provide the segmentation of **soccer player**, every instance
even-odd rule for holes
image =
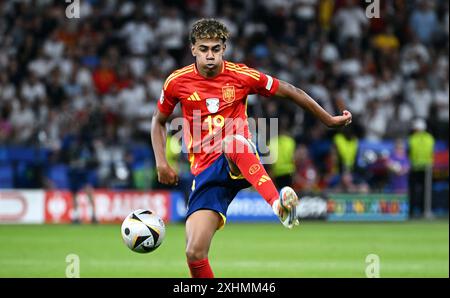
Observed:
[[[229,35],[227,28],[216,19],[202,19],[194,23],[190,33],[191,51],[195,59],[195,63],[174,71],[165,81],[159,102],[152,119],[151,136],[156,161],[157,173],[159,182],[170,185],[178,184],[178,174],[169,166],[165,156],[166,132],[165,125],[175,106],[180,103],[184,120],[183,134],[194,179],[189,197],[186,224],[186,253],[188,266],[192,277],[214,277],[208,258],[208,253],[212,239],[216,231],[225,225],[227,208],[235,196],[241,189],[253,186],[256,190],[271,206],[283,225],[290,229],[299,222],[296,217],[297,195],[290,187],[285,187],[278,191],[262,165],[255,146],[250,140],[246,110],[246,101],[249,94],[259,94],[266,97],[273,96],[287,98],[313,114],[328,127],[339,127],[349,124],[352,118],[351,113],[345,110],[341,116],[332,116],[303,91],[289,84],[241,64],[232,63],[223,59],[227,39]]]

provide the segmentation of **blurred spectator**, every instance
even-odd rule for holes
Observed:
[[[123,89],[119,92],[117,97],[120,110],[123,112],[124,116],[130,119],[137,118],[140,114],[142,108],[147,96],[146,91],[144,86],[134,80],[130,80],[128,87]]]
[[[413,131],[408,140],[409,148],[409,156],[411,163],[411,169],[409,177],[409,187],[410,209],[410,216],[414,217],[423,215],[424,209],[424,202],[426,194],[426,179],[431,178],[431,173],[431,169],[433,162],[433,153],[435,141],[433,136],[426,131],[426,122],[422,119],[419,118],[414,121],[413,127]]]
[[[431,92],[427,87],[425,79],[419,79],[415,81],[415,86],[408,92],[407,96],[407,100],[410,102],[414,109],[414,116],[423,119],[427,119],[429,115],[431,105],[433,101],[433,96]]]
[[[395,146],[394,150],[389,157],[387,165],[389,170],[390,176],[390,180],[389,191],[396,193],[408,193],[408,176],[410,169],[410,163],[407,154],[404,142],[402,139],[397,139],[395,142]]]
[[[53,31],[49,37],[43,45],[43,52],[48,58],[57,60],[61,59],[64,52],[64,43],[59,40],[58,37],[58,33],[55,29],[55,31]]]
[[[281,188],[285,186],[292,186],[292,176],[295,172],[294,155],[296,145],[293,137],[288,133],[289,121],[285,118],[280,118],[279,134],[275,137],[270,139],[269,144],[269,148],[271,156],[276,156],[277,158],[274,163],[270,165],[270,173],[274,180],[276,187]]]
[[[357,88],[355,80],[353,80],[348,84],[347,88],[344,88],[340,93],[340,98],[343,100],[345,108],[352,112],[353,117],[357,118],[361,118],[366,112],[366,108],[368,100],[369,99],[366,93],[362,90]]]
[[[174,7],[169,7],[171,8],[164,9],[162,17],[159,20],[157,27],[157,33],[159,41],[165,49],[169,50],[168,51],[177,62],[177,63],[181,63],[181,61],[183,54],[186,49],[186,33],[187,33],[185,24],[183,20],[179,15],[178,10]]]
[[[384,110],[382,110],[382,106],[380,100],[373,100],[367,105],[367,109],[366,113],[363,117],[362,123],[364,127],[365,133],[365,139],[372,141],[381,141],[386,132],[387,126],[388,125],[387,116]]]
[[[413,32],[419,39],[422,43],[427,44],[431,43],[437,32],[439,24],[437,16],[433,9],[434,1],[420,0],[418,3],[418,7],[414,9],[411,15],[410,20],[410,25]]]
[[[300,144],[297,148],[295,152],[295,173],[293,178],[293,182],[292,186],[295,191],[302,193],[310,193],[316,191],[318,191],[319,187],[318,183],[319,181],[319,177],[318,172],[309,155],[308,148],[304,144]]]
[[[353,78],[357,76],[361,73],[363,68],[360,50],[356,44],[353,40],[348,40],[345,46],[345,52],[342,57],[342,59],[338,63],[338,73],[345,78]]]
[[[375,35],[372,40],[374,48],[386,54],[389,54],[399,49],[400,47],[400,42],[396,35],[395,36],[394,28],[391,26],[387,26],[385,30],[385,32]]]
[[[368,19],[365,15],[364,10],[359,6],[355,0],[345,0],[344,6],[338,9],[334,17],[333,21],[337,29],[339,40],[341,44],[345,44],[349,39],[352,39],[359,43],[363,36],[364,32],[368,27]]]
[[[56,108],[60,107],[62,103],[66,100],[66,96],[61,82],[60,73],[58,69],[54,69],[51,73],[48,81],[46,85],[47,94],[50,107],[56,107]]]
[[[406,138],[408,135],[411,128],[411,124],[414,117],[414,112],[412,108],[410,103],[404,100],[403,96],[398,96],[394,101],[392,106],[392,110],[389,111],[390,119],[388,124],[388,128],[384,137],[388,139]]]
[[[11,115],[11,124],[14,128],[14,134],[16,142],[21,143],[28,143],[31,139],[33,135],[35,127],[36,120],[30,104],[26,101],[22,101],[19,105],[18,109],[14,110]]]
[[[106,93],[112,89],[117,82],[117,75],[112,67],[110,62],[105,58],[107,57],[102,57],[99,67],[94,71],[92,75],[93,81],[98,93],[102,95]]]
[[[321,28],[325,31],[329,31],[331,28],[331,26],[335,1],[333,0],[321,0],[320,2],[319,0],[318,11],[318,18]]]
[[[182,145],[179,138],[171,134],[170,133],[167,137],[166,148],[167,148],[166,153],[166,157],[169,164],[171,168],[175,170],[178,174],[181,168],[181,155]]]
[[[333,144],[335,147],[339,158],[340,180],[338,185],[334,189],[335,191],[344,192],[368,192],[369,188],[367,183],[358,174],[356,170],[356,161],[359,145],[359,140],[351,127],[345,127],[342,131],[336,134],[333,139]]]
[[[32,71],[27,78],[23,83],[21,87],[21,90],[20,95],[29,103],[33,104],[38,101],[45,99],[47,96],[47,92],[44,84],[37,77]]]
[[[331,147],[325,159],[325,169],[320,182],[320,189],[335,189],[339,183],[340,179],[339,157],[335,146],[331,146]]]
[[[434,93],[434,97],[433,102],[430,108],[430,114],[434,116],[430,118],[430,130],[437,138],[442,139],[446,139],[449,135],[448,131],[449,127],[449,85],[448,81],[441,81],[437,87]]]
[[[330,42],[328,36],[325,32],[323,35],[322,33],[318,42],[317,51],[316,55],[317,54],[323,63],[324,63],[329,67],[339,59],[340,55],[338,49],[334,43]]]
[[[430,55],[429,51],[425,45],[421,43],[417,37],[413,35],[411,42],[405,45],[401,51],[401,55],[400,68],[402,70],[402,74],[407,78],[416,78],[422,75],[427,71],[427,68],[430,61]]]
[[[127,22],[121,30],[119,34],[127,40],[127,45],[129,50],[131,54],[136,55],[144,55],[148,53],[154,43],[156,39],[156,35],[155,30],[153,25],[150,21],[146,21],[145,17],[142,14],[142,12],[137,12],[134,18]]]
[[[50,72],[54,67],[55,66],[54,62],[49,59],[49,58],[45,56],[42,48],[38,48],[38,53],[35,59],[31,60],[28,65],[28,70],[33,73],[36,77],[40,79],[44,79]],[[31,58],[35,57],[33,56],[34,57],[29,57]]]
[[[1,109],[0,114],[0,142],[1,144],[5,144],[9,143],[11,137],[13,132],[13,127],[11,122],[10,124],[9,116],[10,112],[10,108],[9,106],[5,106]]]
[[[334,191],[346,193],[368,193],[369,191],[369,185],[363,180],[359,178],[353,173],[349,171],[344,171],[340,176],[340,183],[336,186],[338,187],[333,188]]]
[[[9,81],[9,77],[7,73],[0,73],[0,101],[5,102],[9,102],[13,100],[15,98],[16,94],[16,88],[13,83]]]
[[[359,141],[351,127],[346,127],[340,132],[335,135],[333,139],[333,143],[336,148],[338,154],[340,166],[340,172],[350,172],[354,170],[355,166],[356,158],[358,150]]]

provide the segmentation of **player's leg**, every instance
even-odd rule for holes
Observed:
[[[278,191],[256,155],[256,150],[248,140],[241,136],[237,135],[230,135],[225,137],[222,144],[222,148],[232,174],[236,176],[242,175],[257,190],[270,205],[273,205],[273,202],[278,199],[279,195]]]
[[[191,214],[186,221],[186,255],[192,278],[214,278],[213,273],[209,264],[208,253],[212,239],[216,231],[222,222],[222,218],[217,212],[210,210],[198,210]]]
[[[295,192],[289,187],[284,187],[279,194],[274,184],[256,155],[256,150],[250,142],[242,136],[236,135],[229,135],[223,140],[222,147],[223,151],[233,175],[237,176],[242,175],[272,207],[275,213],[286,227],[290,228],[294,225],[298,224],[298,220],[296,214],[296,206],[298,203],[298,198]]]

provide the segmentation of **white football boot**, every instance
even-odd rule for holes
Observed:
[[[299,225],[299,221],[297,217],[297,205],[299,204],[299,200],[297,195],[294,190],[290,187],[287,186],[282,188],[279,195],[279,199],[274,202],[272,206],[274,213],[277,215],[281,222],[285,227],[290,229],[294,226]]]

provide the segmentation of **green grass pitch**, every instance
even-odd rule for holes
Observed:
[[[210,252],[210,262],[217,277],[365,277],[367,254],[378,254],[380,261],[380,277],[449,277],[449,220],[442,221],[414,221],[398,223],[339,223],[308,221],[303,222],[299,228],[288,230],[277,224],[229,224],[216,234]],[[80,277],[189,277],[184,252],[184,224],[168,224],[165,241],[160,248],[149,254],[138,254],[131,251],[122,243],[119,225],[0,225],[0,277],[65,277],[66,267],[70,264],[65,261],[68,254],[76,254],[80,258]]]

